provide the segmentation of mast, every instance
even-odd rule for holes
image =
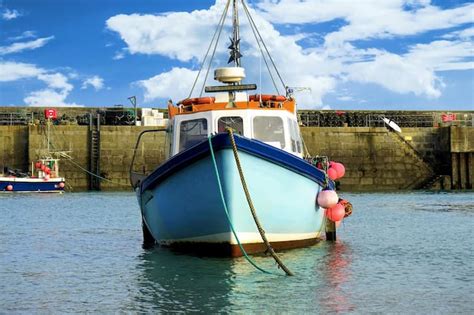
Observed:
[[[234,66],[236,67],[240,67],[241,65],[240,59],[242,56],[240,52],[240,38],[239,29],[238,6],[238,0],[232,0],[233,2],[233,36],[231,39],[231,44],[228,48],[231,50],[230,53],[230,57],[228,63],[234,62]]]

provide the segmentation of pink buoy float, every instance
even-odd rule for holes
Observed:
[[[330,208],[334,206],[338,203],[338,198],[339,200],[337,193],[333,190],[322,190],[324,191],[320,191],[317,197],[317,203],[320,207],[325,208]]]
[[[13,185],[10,184],[6,186],[6,190],[9,191],[13,191]]]

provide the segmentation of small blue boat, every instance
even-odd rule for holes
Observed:
[[[230,46],[232,67],[217,68],[214,73],[215,79],[225,85],[206,87],[205,91],[216,95],[184,99],[175,105],[168,104],[169,124],[167,130],[169,158],[149,174],[139,174],[133,161],[131,168],[131,182],[136,191],[141,210],[145,243],[154,243],[192,252],[225,256],[239,256],[243,254],[242,249],[248,253],[265,252],[268,248],[256,223],[257,216],[265,235],[275,250],[308,246],[320,240],[325,227],[325,210],[316,203],[318,192],[327,187],[333,188],[333,182],[327,179],[326,173],[303,159],[303,146],[296,113],[296,102],[289,88],[284,85],[285,95],[256,94],[248,96],[247,91],[256,90],[256,84],[242,84],[246,70],[240,66],[239,36],[237,12],[233,10],[234,30]],[[142,136],[151,130],[142,132],[137,143],[137,149]],[[237,9],[237,1],[233,0],[233,8]],[[256,28],[253,21],[249,19],[252,28]],[[222,28],[224,21],[218,27]]]

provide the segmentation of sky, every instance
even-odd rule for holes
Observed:
[[[391,110],[474,110],[474,1],[453,0],[246,0],[249,10],[282,78],[284,86],[278,78],[275,87],[268,72],[244,11],[240,10],[242,64],[246,72],[244,83],[256,83],[260,94],[284,94],[285,85],[293,88],[300,109]],[[221,0],[0,0],[0,106],[112,106],[118,104],[130,106],[128,97],[136,96],[138,107],[165,108],[169,98],[175,102],[188,97],[227,1]],[[211,71],[205,85],[219,85],[213,79],[213,69],[228,66],[231,18],[229,13],[210,67]],[[199,96],[209,64],[208,57],[192,95]]]

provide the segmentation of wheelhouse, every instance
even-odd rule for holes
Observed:
[[[221,110],[215,110],[190,113],[183,115],[177,115],[173,118],[172,127],[171,155],[174,155],[195,145],[206,139],[209,135],[213,134],[226,132],[226,129],[230,127],[238,134],[251,139],[256,139],[275,147],[297,156],[302,157],[303,153],[302,143],[298,125],[295,115],[287,110],[237,109],[227,110],[223,109]]]

